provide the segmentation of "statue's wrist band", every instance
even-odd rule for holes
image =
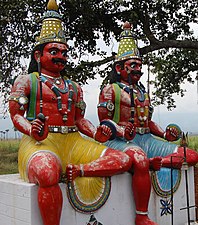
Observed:
[[[84,175],[84,168],[83,164],[80,164],[80,176],[83,177]]]

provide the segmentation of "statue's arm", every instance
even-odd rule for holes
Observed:
[[[95,139],[97,141],[102,142],[106,142],[110,138],[112,134],[111,130],[108,126],[104,125],[100,125],[97,127],[94,126],[89,120],[84,117],[86,105],[83,99],[83,92],[79,85],[78,88],[78,94],[75,112],[75,116],[76,124],[80,132],[91,138]]]
[[[9,109],[11,118],[14,125],[16,129],[25,134],[30,135],[31,125],[29,121],[24,117],[25,112],[27,112],[29,100],[28,98],[30,94],[30,83],[29,76],[24,76],[19,76],[15,81],[13,86],[11,90],[11,93],[9,99]]]
[[[75,121],[78,128],[80,132],[88,136],[89,137],[93,138],[95,131],[96,133],[96,128],[94,126],[89,120],[84,117],[86,108],[86,103],[84,102],[83,93],[82,89],[81,88],[78,84],[76,84],[77,88],[77,99],[75,109]]]
[[[116,134],[114,134],[118,137],[124,137],[124,132],[125,128],[122,126],[118,125],[118,123],[115,123],[113,119],[114,119],[115,107],[115,92],[113,86],[114,85],[108,85],[103,88],[102,89],[99,96],[99,102],[97,107],[98,111],[98,117],[101,124],[106,124],[111,127],[113,127],[114,126],[116,130]],[[119,107],[123,107],[121,105],[121,103]],[[119,112],[121,111],[120,109]],[[120,118],[120,115],[119,116]]]
[[[151,133],[168,141],[177,141],[181,136],[182,131],[181,130],[178,126],[174,124],[170,124],[167,126],[165,131],[158,125],[154,122],[150,120],[149,122],[149,126]]]

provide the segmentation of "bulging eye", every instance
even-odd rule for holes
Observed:
[[[57,51],[55,50],[51,50],[50,53],[52,55],[56,55],[57,53]]]
[[[63,57],[67,57],[67,51],[63,51],[62,53]]]
[[[136,64],[132,63],[131,66],[131,68],[135,68]]]

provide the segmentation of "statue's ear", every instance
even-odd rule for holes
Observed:
[[[116,72],[119,74],[121,71],[121,65],[120,64],[116,64],[115,67]]]
[[[37,49],[34,53],[34,57],[38,64],[40,62],[41,52],[38,50]]]

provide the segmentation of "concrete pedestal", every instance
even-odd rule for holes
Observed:
[[[0,175],[0,225],[42,225],[40,214],[37,202],[37,186],[33,184],[29,184],[24,182],[19,178],[19,174],[13,174],[9,175]],[[134,225],[135,210],[131,188],[131,178],[130,174],[126,173],[125,174],[113,176],[111,179],[112,185],[110,196],[104,206],[94,213],[95,218],[103,225]],[[86,225],[89,221],[91,215],[77,212],[71,206],[67,198],[65,184],[60,184],[64,200],[61,221],[61,225]],[[182,172],[182,177],[180,186],[174,195],[174,218],[173,216],[174,225],[183,225],[187,223],[187,211],[179,209],[186,207],[185,180],[184,172]],[[152,190],[149,206],[149,217],[160,225],[171,225],[171,214],[168,213],[161,216],[162,210],[164,207],[161,202],[169,199],[163,199],[155,194],[156,193]],[[190,193],[189,200],[190,198],[190,206],[195,205],[194,182],[194,171],[191,167],[188,172],[189,181],[188,181]],[[195,208],[190,208],[190,216],[191,220],[195,220]]]

